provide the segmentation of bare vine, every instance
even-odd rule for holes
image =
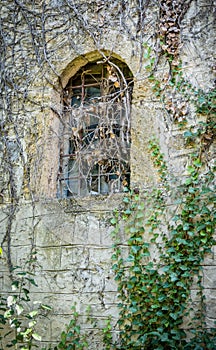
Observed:
[[[29,200],[33,208],[32,241],[32,252],[35,246],[34,231],[37,224],[34,212],[35,201],[40,197],[40,188],[41,169],[44,164],[44,150],[47,140],[43,138],[43,130],[51,139],[58,138],[59,150],[66,154],[61,143],[64,132],[71,133],[69,138],[75,142],[80,138],[76,153],[80,165],[87,150],[83,148],[84,136],[80,136],[84,129],[83,125],[85,108],[81,109],[80,119],[76,125],[65,119],[67,113],[73,117],[74,109],[72,105],[68,107],[63,99],[68,86],[63,84],[57,63],[64,61],[63,53],[65,47],[77,57],[82,56],[80,45],[86,37],[91,49],[100,53],[100,59],[107,68],[106,85],[110,83],[112,74],[116,90],[108,91],[99,102],[98,108],[116,107],[116,101],[121,101],[125,112],[124,127],[127,132],[116,131],[117,127],[106,120],[106,125],[99,124],[93,131],[94,139],[88,142],[88,151],[93,148],[98,137],[104,147],[110,142],[115,149],[119,162],[126,160],[129,164],[129,159],[124,158],[125,144],[130,144],[130,109],[132,80],[128,81],[112,55],[122,39],[122,33],[126,33],[128,40],[132,47],[132,55],[139,55],[140,71],[144,64],[145,43],[149,44],[156,57],[151,69],[156,71],[161,57],[165,57],[170,66],[169,76],[165,78],[163,88],[168,86],[173,77],[173,69],[180,64],[179,54],[181,49],[181,23],[193,0],[161,0],[89,0],[32,0],[1,0],[0,33],[1,48],[0,55],[1,90],[0,149],[1,172],[0,177],[0,200],[6,224],[1,243],[3,249],[6,253],[9,270],[12,271],[14,263],[11,256],[11,236],[17,212],[24,201]],[[167,113],[173,115],[169,123],[185,119],[188,113],[187,102],[178,100],[176,89],[172,86],[168,89],[167,98],[164,104]],[[60,122],[61,132],[53,134],[46,123],[46,117],[51,111]],[[62,100],[53,106],[47,96],[51,89],[58,93]],[[91,181],[90,170],[95,164],[95,158],[89,160],[90,165],[86,173],[81,172],[82,176]],[[112,47],[106,52],[106,42],[108,35],[113,35]],[[104,159],[97,156],[101,167],[105,168]],[[116,133],[121,135],[121,147],[116,140]],[[60,177],[62,163],[59,167],[59,172],[55,178]],[[213,2],[209,0],[209,9],[213,8]],[[107,174],[111,170],[106,168]],[[127,181],[122,184],[128,186]],[[90,125],[85,126],[86,130]]]

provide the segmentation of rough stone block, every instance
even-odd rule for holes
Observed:
[[[45,270],[59,270],[60,268],[60,267],[61,247],[50,247],[48,248],[41,248],[37,250],[37,263]]]
[[[89,250],[89,256],[90,264],[96,265],[99,266],[97,267],[102,266],[107,269],[111,268],[112,262],[111,257],[113,253],[112,249],[108,249],[103,247],[99,248],[91,247]]]
[[[61,267],[66,269],[70,268],[67,265],[67,256],[69,257],[69,261],[68,262],[70,266],[70,260],[72,263],[71,267],[74,272],[75,272],[80,269],[85,269],[89,268],[91,264],[89,260],[89,247],[84,245],[74,245],[76,246],[68,247],[62,247],[61,250]],[[66,253],[66,256],[63,254]]]
[[[204,266],[203,269],[203,284],[204,288],[211,289],[215,289],[216,287],[216,270],[215,266]]]

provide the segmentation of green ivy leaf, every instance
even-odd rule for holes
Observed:
[[[133,262],[135,259],[136,258],[132,255],[130,253],[126,260],[128,262]]]
[[[114,225],[117,223],[117,219],[116,218],[112,218],[110,221],[111,224]]]
[[[136,254],[141,250],[141,246],[134,246],[136,245],[132,246],[131,247],[132,252]]]
[[[47,310],[51,311],[52,309],[52,307],[48,305],[44,304],[41,304],[41,308]]]
[[[36,310],[34,310],[30,312],[29,311],[28,316],[31,318],[35,317],[38,313],[38,311]]]
[[[139,266],[135,266],[132,270],[133,272],[140,273],[141,272],[141,268]]]
[[[177,320],[179,315],[176,313],[170,313],[170,317],[175,320]]]
[[[134,234],[132,233],[137,233],[139,231],[138,228],[134,227],[130,227],[129,232],[130,230],[130,233]]]
[[[138,212],[136,215],[136,217],[137,219],[142,218],[144,217],[144,213],[142,212]]]
[[[193,166],[192,168],[192,166],[188,166],[187,170],[189,174],[192,174],[197,171],[196,170]]]
[[[183,138],[193,137],[194,136],[192,132],[190,131],[186,131],[187,132],[184,132],[183,136],[185,137]]]
[[[178,280],[178,278],[177,274],[173,272],[173,273],[170,274],[171,281],[174,282]]]
[[[124,197],[123,200],[124,203],[129,203],[130,201],[131,200],[127,197]]]

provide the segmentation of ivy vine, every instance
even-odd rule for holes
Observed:
[[[125,192],[121,207],[115,211],[111,221],[113,227],[114,251],[112,256],[115,279],[118,285],[119,309],[118,327],[120,332],[119,342],[113,344],[111,322],[109,318],[103,331],[104,349],[152,349],[156,350],[165,349],[216,349],[215,329],[207,330],[205,322],[205,297],[202,284],[202,264],[206,254],[211,254],[211,249],[215,242],[213,236],[216,218],[215,207],[216,198],[214,190],[215,176],[215,166],[206,168],[202,155],[208,150],[215,138],[215,90],[205,91],[195,88],[184,78],[179,57],[180,37],[180,23],[191,1],[160,0],[156,38],[155,50],[143,44],[145,65],[154,94],[163,104],[165,112],[169,115],[172,122],[178,123],[179,127],[185,126],[190,107],[190,103],[194,103],[196,114],[207,116],[206,121],[190,127],[184,131],[185,145],[194,146],[190,164],[187,169],[187,176],[180,183],[169,174],[165,160],[155,139],[150,140],[149,147],[154,165],[158,171],[160,181],[158,187],[140,194],[138,189]],[[0,341],[5,343],[5,338],[10,335],[8,346],[13,348],[30,349],[42,338],[35,331],[40,309],[50,311],[50,306],[40,304],[38,308],[29,309],[29,285],[35,285],[34,277],[27,270],[17,272],[17,278],[12,281],[12,293],[1,302],[0,324],[3,329],[6,323],[13,332],[0,337]],[[34,8],[27,12],[28,8],[16,1],[16,9],[5,23],[10,23],[9,29],[3,27],[2,35],[5,43],[6,33],[19,33],[17,13],[23,12],[25,18],[31,17],[32,21],[27,21],[27,31],[37,33],[36,23],[40,28],[40,35],[31,34],[29,38],[33,45],[28,45],[33,51],[33,62],[47,62],[47,70],[53,69],[52,62],[46,57],[51,57],[45,38],[44,25],[45,14],[49,7],[44,1],[40,13]],[[9,175],[9,188],[8,192],[12,203],[9,207],[7,228],[2,244],[6,243],[8,264],[11,275],[14,271],[10,253],[11,237],[11,227],[19,202],[15,181],[15,164],[12,158],[13,149],[8,142],[7,127],[3,132],[5,147],[6,168]],[[74,305],[72,309],[72,320],[61,334],[60,340],[54,349],[85,349],[89,345],[81,330],[78,320],[79,316]],[[56,6],[56,19],[64,12],[63,22],[71,31],[71,23],[77,16],[80,29],[85,28],[96,43],[95,24],[91,27],[83,14],[79,15],[76,5],[66,1],[64,5]],[[144,28],[145,12],[150,4],[147,0],[144,5],[139,0],[136,10],[138,14],[137,35],[143,38],[139,32]],[[165,57],[169,65],[169,72],[162,76],[156,76],[157,65],[161,56]],[[13,93],[19,100],[20,90],[2,67],[4,80],[3,86],[7,92],[7,83],[13,87]],[[9,126],[12,120],[11,113],[13,102],[9,91],[5,102],[6,122]],[[30,64],[26,63],[16,71],[15,77],[23,77],[23,66],[29,82],[32,80]],[[126,15],[132,13],[129,5],[124,15],[125,3],[118,8],[119,23],[125,23]],[[195,281],[199,302],[194,313],[190,290]],[[19,137],[21,133],[14,113],[14,131],[18,148],[22,149]],[[107,16],[100,15],[104,22],[109,20],[109,2],[104,3]],[[182,326],[188,316],[191,321],[187,335]],[[31,188],[28,168],[25,172],[27,187]],[[27,168],[22,151],[19,152],[25,169]],[[101,32],[101,21],[96,31]],[[43,50],[38,50],[38,39]],[[3,202],[4,196],[3,191],[0,195]],[[24,101],[28,91],[25,86],[25,94]],[[7,52],[8,42],[3,51]],[[15,40],[11,47],[15,48]],[[29,157],[31,163],[31,151]]]
[[[215,204],[216,198],[213,187],[214,172],[210,169],[203,176],[200,152],[192,153],[191,162],[187,169],[187,176],[182,183],[172,185],[163,156],[156,141],[151,139],[149,146],[154,163],[160,175],[161,183],[159,187],[140,195],[137,190],[126,193],[123,199],[123,209],[115,211],[111,222],[114,226],[113,235],[115,241],[113,259],[113,269],[118,286],[119,308],[120,349],[153,349],[157,350],[168,349],[215,349],[216,339],[215,329],[207,330],[204,316],[205,300],[202,284],[202,263],[206,254],[211,253],[211,249],[215,242],[213,237],[216,220]],[[197,295],[200,301],[187,333],[182,328],[185,318],[192,315],[193,309],[189,306],[192,301],[190,291],[195,279],[197,275]],[[122,229],[126,242],[121,242]]]

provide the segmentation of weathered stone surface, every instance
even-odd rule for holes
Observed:
[[[167,112],[163,103],[152,94],[153,83],[148,80],[149,72],[145,67],[148,63],[143,42],[148,43],[154,35],[154,28],[158,14],[158,8],[153,1],[146,13],[144,30],[136,30],[139,19],[137,8],[137,1],[131,1],[128,13],[122,18],[123,14],[119,9],[121,1],[105,1],[104,8],[97,12],[95,7],[97,2],[81,0],[75,2],[86,7],[83,15],[84,23],[76,15],[68,21],[69,10],[61,12],[61,1],[43,1],[52,15],[46,16],[46,43],[42,42],[43,31],[39,20],[39,34],[33,48],[28,26],[21,16],[20,9],[17,31],[22,37],[23,46],[21,48],[18,40],[13,50],[15,57],[13,61],[11,31],[7,33],[8,47],[7,56],[2,58],[11,76],[15,76],[12,87],[6,85],[2,94],[12,101],[6,110],[11,112],[5,138],[8,139],[8,154],[11,158],[12,168],[9,170],[2,139],[0,147],[2,169],[0,169],[0,223],[1,243],[4,239],[0,270],[0,287],[4,297],[11,291],[7,262],[6,233],[11,221],[10,237],[11,261],[14,265],[22,265],[32,251],[36,249],[35,277],[38,287],[31,285],[31,297],[33,301],[38,300],[53,307],[48,317],[41,318],[37,328],[46,345],[56,343],[62,331],[71,318],[71,306],[76,304],[83,330],[87,328],[90,345],[89,350],[102,349],[102,334],[100,330],[104,325],[107,318],[112,315],[114,325],[118,315],[117,287],[112,269],[112,244],[110,218],[114,209],[119,206],[124,194],[78,198],[58,199],[57,180],[59,175],[60,133],[64,119],[62,114],[63,104],[63,90],[72,76],[87,63],[103,59],[103,55],[115,57],[128,65],[134,77],[134,86],[132,100],[131,131],[131,184],[143,190],[158,182],[158,174],[153,164],[148,145],[152,136],[157,136],[170,172],[183,180],[193,147],[185,145],[184,132]],[[213,64],[214,48],[213,38],[215,34],[211,1],[199,0],[192,1],[181,25],[182,45],[180,55],[183,67],[183,75],[193,86],[207,90],[213,86],[214,80]],[[208,328],[214,325],[216,308],[216,246],[211,253],[207,255],[203,264],[203,283],[206,300],[206,320]],[[199,306],[195,281],[192,287],[192,309],[189,316],[185,320],[183,327],[190,328],[190,322]],[[13,25],[12,13],[4,5],[1,14],[10,31]],[[161,59],[157,75],[161,78],[169,74],[169,65]],[[204,153],[210,165],[215,161],[215,145],[212,141],[211,147]],[[86,320],[87,315],[86,308],[91,305],[91,314],[97,321],[97,327],[93,330]],[[20,201],[10,201],[9,194],[12,188],[8,185],[13,174],[15,183],[13,190]],[[189,105],[188,125],[192,126],[197,121],[193,107]],[[151,246],[152,257],[157,259],[158,251]],[[41,11],[42,2],[34,2],[35,9]],[[19,86],[19,95],[13,95],[15,86]],[[128,253],[128,247],[123,246],[123,257]],[[124,244],[127,238],[121,231],[121,240]],[[112,5],[112,13],[106,8]],[[116,330],[114,337],[119,336]],[[147,235],[146,242],[151,239]],[[14,215],[10,214],[14,208]]]
[[[203,269],[203,279],[204,287],[208,289],[214,289],[216,285],[216,279],[215,266],[204,266]]]

